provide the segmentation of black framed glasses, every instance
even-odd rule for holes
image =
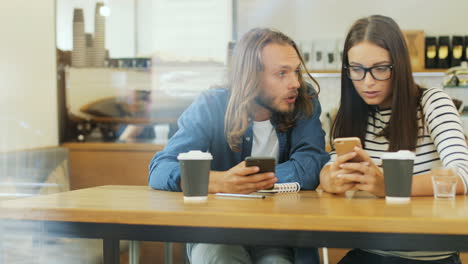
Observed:
[[[353,80],[354,81],[359,81],[363,80],[366,76],[367,72],[370,72],[371,76],[376,80],[383,81],[388,80],[391,78],[392,74],[393,65],[378,65],[371,67],[367,67],[348,65],[349,66],[344,66],[344,68],[349,79]]]

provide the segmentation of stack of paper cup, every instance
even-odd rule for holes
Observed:
[[[83,9],[74,9],[73,22],[73,48],[71,62],[73,67],[86,67],[86,39],[84,27]]]
[[[93,35],[89,33],[86,33],[86,66],[93,66],[94,60],[94,50],[93,45],[94,40],[93,39]]]
[[[93,47],[94,55],[93,53],[94,61],[94,67],[104,67],[105,63],[106,56],[105,41],[105,17],[101,15],[100,9],[105,5],[100,2],[96,3],[95,16],[95,31]]]

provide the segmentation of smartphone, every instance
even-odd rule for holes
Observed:
[[[338,156],[341,156],[354,151],[354,147],[358,146],[356,147],[362,148],[362,145],[359,137],[345,137],[343,138],[338,138],[334,139],[334,144],[336,152]],[[359,162],[363,160],[359,157],[355,157],[349,161],[355,162]]]
[[[274,157],[266,156],[256,156],[258,157],[252,156],[248,156],[250,157],[246,157],[245,162],[246,160],[246,167],[253,166],[258,166],[260,170],[259,171],[258,173],[271,172],[275,172],[276,160]]]

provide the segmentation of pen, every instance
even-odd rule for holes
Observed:
[[[247,198],[255,198],[264,199],[265,197],[265,195],[246,194],[241,194],[227,193],[215,193],[216,196],[230,197]]]

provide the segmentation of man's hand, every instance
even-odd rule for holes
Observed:
[[[257,166],[247,167],[245,165],[245,160],[237,165],[226,171],[210,171],[209,186],[209,192],[212,193],[220,192],[229,193],[240,193],[245,194],[273,187],[271,186],[278,181],[273,172],[263,173],[256,173],[260,170]]]

